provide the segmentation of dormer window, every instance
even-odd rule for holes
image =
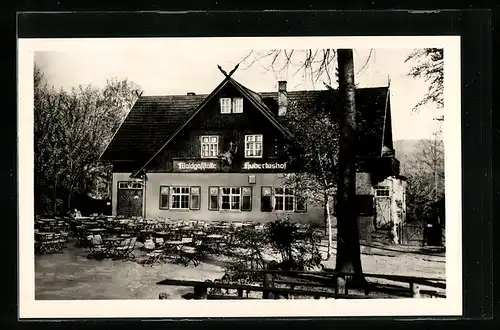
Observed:
[[[238,97],[236,98],[220,98],[220,104],[221,114],[240,113],[244,112],[243,111],[243,98]]]

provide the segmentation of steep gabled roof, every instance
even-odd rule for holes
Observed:
[[[201,103],[208,95],[170,95],[168,96],[142,96],[138,99],[101,157],[102,160],[113,161],[129,161],[140,162],[144,161],[181,125],[186,121],[189,116]]]
[[[135,174],[147,165],[169,142],[204,106],[225,84],[230,83],[236,88],[284,134],[290,136],[294,134],[287,129],[286,117],[277,116],[277,106],[278,92],[257,93],[245,87],[233,79],[228,77],[210,94],[196,95],[146,96],[140,97],[101,157],[102,160],[115,161],[128,161],[140,164]],[[389,91],[388,87],[356,89],[356,105],[358,112],[358,156],[367,157],[380,156],[384,140],[384,124],[386,120],[386,116],[390,116],[390,108],[387,109],[389,98]],[[321,91],[287,91],[288,106],[298,106],[305,105],[303,109],[329,109],[338,113],[340,109],[340,101],[338,92],[325,90]]]
[[[143,164],[132,174],[132,178],[136,176],[158,155],[189,122],[201,111],[202,111],[206,104],[227,84],[231,84],[245,97],[280,131],[287,137],[291,137],[292,136],[288,129],[274,117],[271,111],[264,102],[263,102],[258,94],[241,85],[228,75],[208,96],[207,95],[192,113],[190,113],[187,119],[170,134],[166,140],[145,162],[140,162]]]

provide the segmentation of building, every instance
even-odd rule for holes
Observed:
[[[324,218],[324,207],[304,199],[291,189],[283,187],[280,178],[283,174],[300,170],[281,152],[286,144],[293,143],[293,132],[284,125],[288,108],[306,103],[338,111],[339,100],[336,91],[286,91],[286,82],[280,81],[277,92],[257,93],[240,84],[226,73],[225,78],[209,95],[196,95],[142,96],[137,101],[100,158],[113,164],[112,199],[113,215],[140,216],[147,218],[165,217],[175,219],[191,219],[213,221],[250,221],[263,222],[275,220],[278,214],[288,214],[292,221],[309,222],[322,222]],[[357,192],[363,199],[360,214],[373,218],[375,208],[373,202],[374,186],[399,173],[399,163],[393,154],[389,87],[357,89],[358,124],[359,130]]]

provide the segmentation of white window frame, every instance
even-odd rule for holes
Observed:
[[[262,158],[263,156],[263,135],[261,134],[248,134],[250,135],[245,135],[245,158]],[[260,155],[256,155],[256,151],[259,150],[256,146],[259,145],[260,143]],[[251,148],[249,148],[249,143],[253,144]],[[249,156],[248,151],[251,151],[251,154]],[[256,140],[260,137],[260,141]]]
[[[232,99],[232,113],[243,113],[243,98],[241,97],[236,97]]]
[[[241,193],[242,195],[242,188],[240,187],[236,187],[232,186],[234,187],[220,187],[220,195],[219,204],[220,202],[219,209],[221,211],[239,211],[241,210],[242,198]],[[227,197],[225,196],[229,196],[229,204],[230,208],[228,209],[224,209],[223,206],[223,197]],[[237,208],[233,208],[233,200],[232,202],[233,197],[238,197],[238,206]],[[230,189],[229,194],[224,194],[224,189]],[[238,189],[238,193],[233,193],[234,189]]]
[[[220,98],[220,113],[223,114],[230,114],[232,111],[232,100],[231,98],[227,98],[223,97],[225,98]]]
[[[217,158],[219,151],[219,136],[215,135],[204,135],[200,137],[200,152],[201,158],[205,158],[205,159],[209,158],[212,159]],[[206,145],[208,149],[208,156],[204,156],[204,145]],[[214,155],[210,155],[210,152],[212,148],[213,145],[214,149]],[[216,142],[212,142],[212,139],[216,138]],[[204,142],[204,139],[208,139],[208,142]]]
[[[190,208],[190,187],[188,186],[171,186],[170,189],[170,209],[173,210],[189,210]],[[186,207],[182,207],[182,196],[187,196],[187,205]],[[174,207],[175,196],[179,198],[179,207]],[[175,192],[176,188],[181,190],[179,192]],[[187,192],[183,192],[183,189],[187,189]]]
[[[376,198],[386,198],[390,197],[391,193],[390,188],[389,186],[383,186],[379,185],[381,186],[375,186],[374,189],[375,193],[374,194]],[[379,192],[384,192],[381,194],[379,194]]]
[[[280,212],[295,212],[296,199],[295,192],[293,188],[279,187],[273,187],[273,210]],[[277,201],[276,203],[277,198],[275,197],[279,197],[283,198],[283,209],[277,209]],[[292,210],[286,209],[286,198],[292,198]],[[284,193],[280,194],[279,194],[275,191],[278,189],[282,189]],[[286,192],[291,190],[291,194]]]

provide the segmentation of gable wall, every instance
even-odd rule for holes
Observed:
[[[201,150],[200,135],[219,135],[219,153],[227,152],[230,141],[238,145],[238,154],[242,159],[244,155],[245,134],[263,134],[263,160],[285,159],[283,152],[285,142],[282,133],[258,110],[246,99],[244,98],[243,113],[220,114],[219,97],[241,97],[241,94],[232,85],[228,84],[217,94],[206,105],[147,167],[147,172],[172,172],[172,159],[196,160],[201,158]]]

